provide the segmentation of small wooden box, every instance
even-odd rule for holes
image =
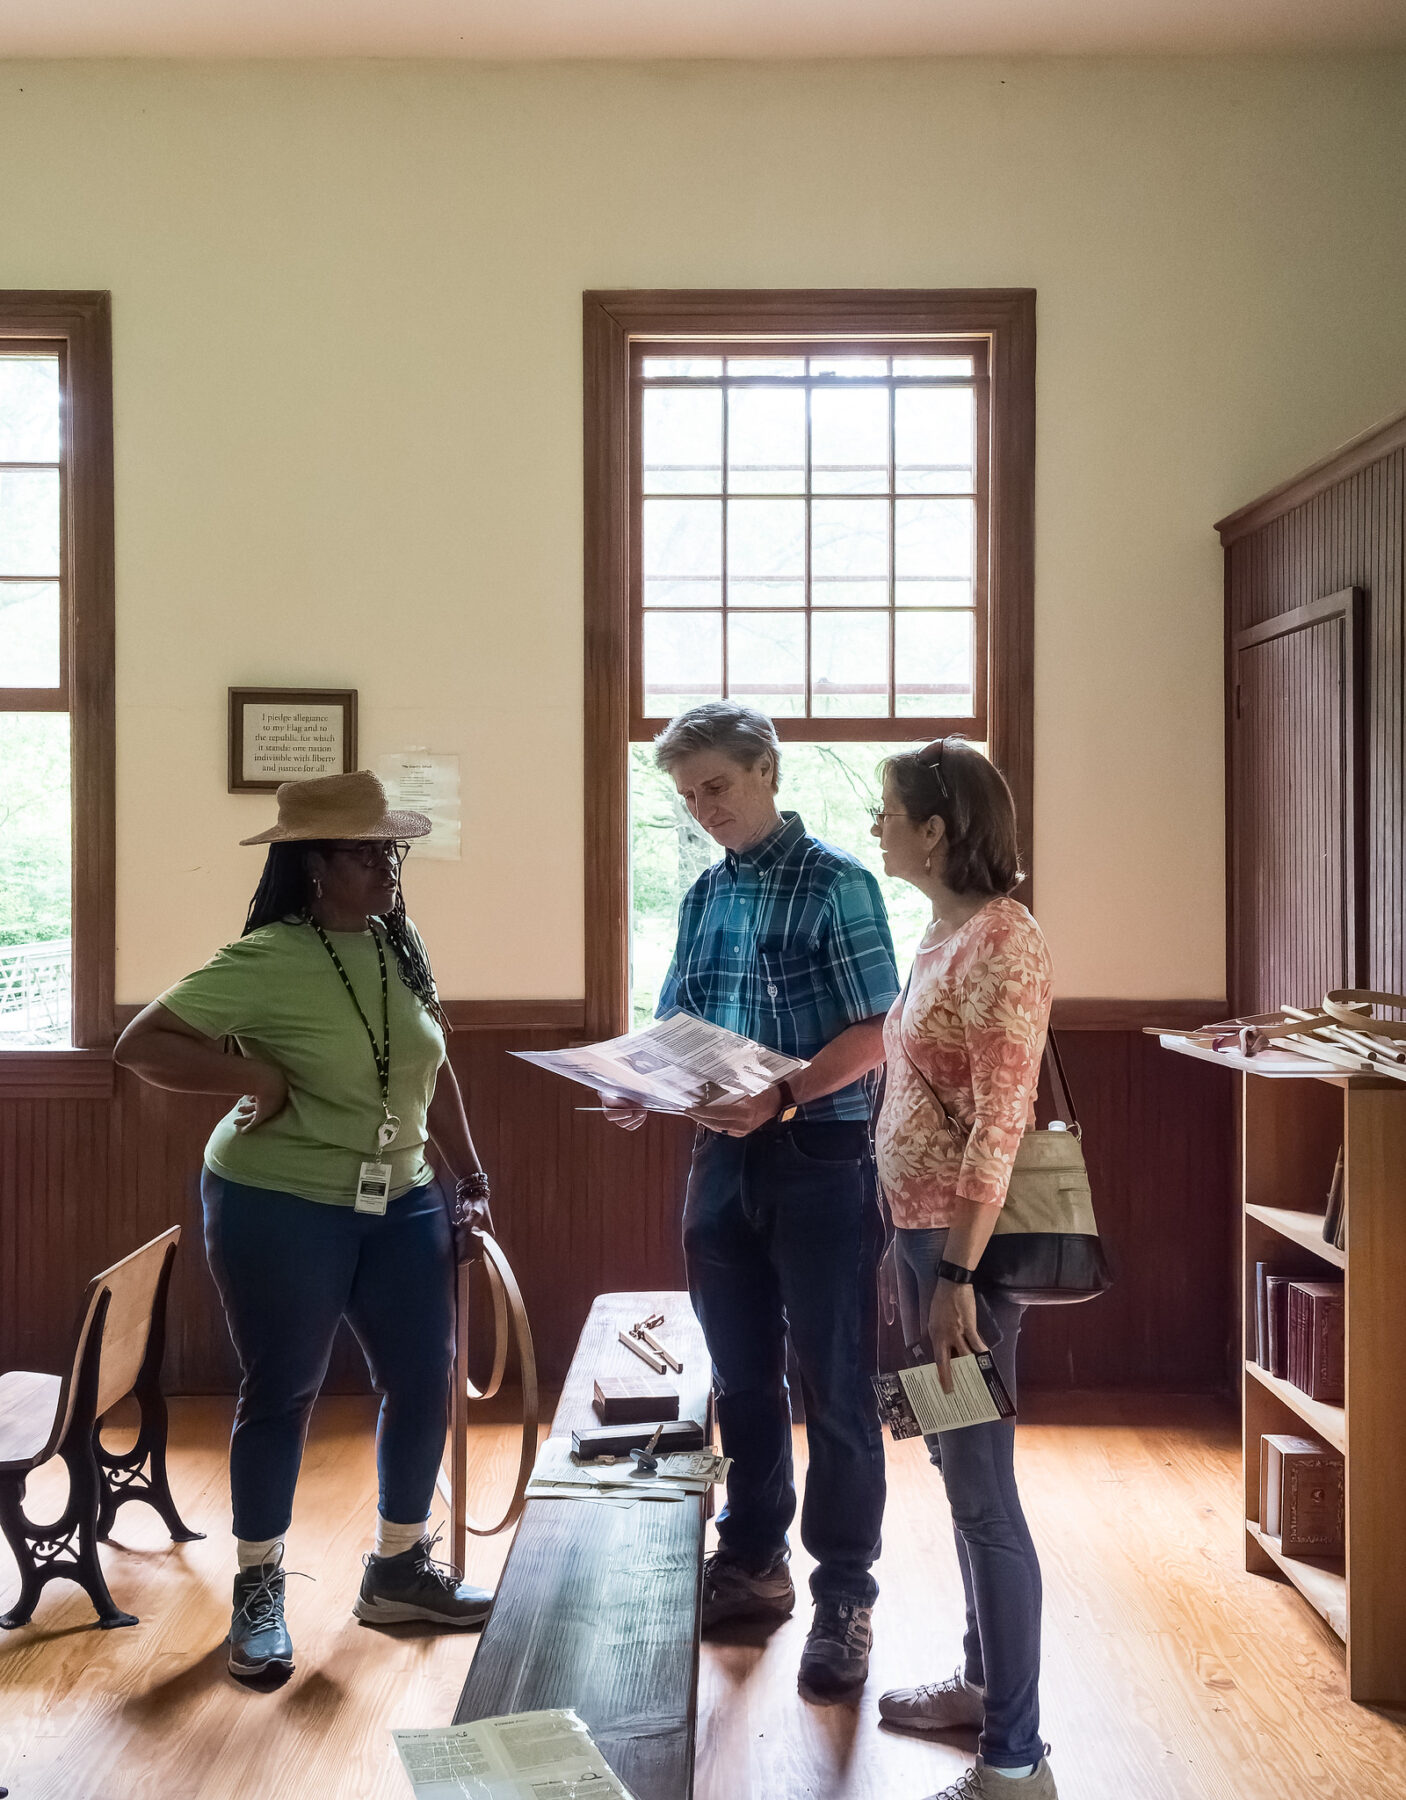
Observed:
[[[662,1378],[643,1373],[639,1374],[598,1376],[594,1386],[594,1410],[603,1424],[614,1425],[673,1420],[679,1416],[679,1395],[676,1386]]]

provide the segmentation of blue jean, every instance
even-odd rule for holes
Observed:
[[[722,1449],[732,1459],[727,1502],[718,1519],[719,1542],[738,1562],[760,1572],[784,1550],[796,1507],[786,1355],[788,1332],[800,1374],[809,1449],[809,1470],[801,1519],[801,1541],[817,1564],[810,1583],[815,1599],[853,1599],[870,1605],[878,1592],[870,1567],[878,1555],[886,1489],[883,1447],[872,1380],[877,1358],[876,1271],[883,1233],[867,1127],[863,1123],[819,1122],[762,1128],[742,1140],[700,1131],[695,1143],[682,1224],[689,1288],[712,1358]]]
[[[454,1263],[444,1194],[436,1180],[391,1201],[382,1217],[228,1181],[205,1170],[201,1181],[207,1254],[239,1361],[242,1378],[229,1454],[234,1534],[255,1541],[282,1536],[290,1525],[295,1487],[312,1408],[325,1376],[339,1322],[345,1316],[365,1353],[381,1402],[377,1439],[380,1512],[391,1521],[414,1524],[428,1516],[443,1450],[453,1352]]]
[[[1013,1462],[1015,1420],[1009,1419],[927,1436],[929,1452],[945,1481],[966,1601],[965,1678],[985,1691],[985,1720],[979,1748],[983,1759],[997,1769],[1038,1762],[1043,1753],[1038,1704],[1042,1585],[1039,1563],[1017,1492]],[[947,1230],[898,1229],[896,1261],[900,1309],[906,1344],[926,1341],[929,1310]],[[979,1293],[978,1325],[1013,1401],[1016,1396],[1016,1349],[1024,1307]]]

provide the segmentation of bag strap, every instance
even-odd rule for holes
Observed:
[[[1047,1031],[1043,1060],[1045,1073],[1049,1081],[1050,1098],[1056,1110],[1053,1116],[1066,1123],[1077,1138],[1082,1138],[1082,1129],[1068,1085],[1056,1036],[1052,1028]]]

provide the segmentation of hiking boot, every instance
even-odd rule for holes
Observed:
[[[274,1672],[291,1673],[293,1669],[293,1647],[284,1619],[285,1575],[280,1563],[274,1562],[241,1569],[236,1573],[233,1590],[233,1612],[228,1641],[228,1668],[235,1677],[248,1678]]]
[[[984,1718],[984,1698],[981,1691],[967,1684],[959,1667],[953,1676],[941,1682],[886,1691],[879,1699],[879,1711],[882,1719],[892,1724],[922,1731],[981,1730]]]
[[[816,1603],[813,1622],[800,1660],[799,1685],[821,1696],[840,1695],[861,1686],[867,1678],[872,1635],[872,1606],[854,1601],[823,1599]]]
[[[720,1548],[707,1558],[704,1565],[702,1599],[702,1626],[704,1630],[730,1620],[784,1620],[794,1612],[795,1593],[784,1550],[763,1572],[755,1574]]]
[[[382,1558],[370,1553],[364,1557],[365,1574],[352,1612],[358,1619],[375,1625],[425,1621],[455,1628],[481,1626],[490,1612],[494,1596],[486,1591],[461,1583],[457,1569],[433,1559],[432,1552],[440,1536],[425,1538],[396,1556]]]
[[[1047,1760],[1043,1756],[1030,1777],[1014,1779],[980,1761],[961,1776],[957,1782],[930,1796],[928,1800],[1058,1800],[1054,1778]]]

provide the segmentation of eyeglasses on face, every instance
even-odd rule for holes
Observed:
[[[886,810],[881,806],[871,806],[866,809],[874,825],[881,827],[885,819],[907,819],[911,816],[901,811]]]
[[[397,866],[402,865],[412,846],[406,841],[377,840],[351,844],[339,844],[331,847],[334,853],[344,855],[361,863],[364,867],[373,868],[393,858]]]

